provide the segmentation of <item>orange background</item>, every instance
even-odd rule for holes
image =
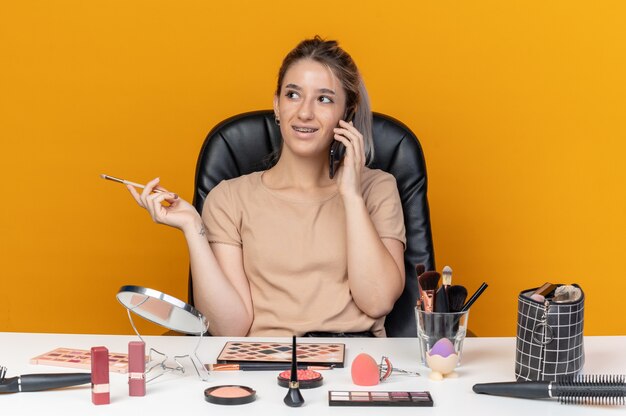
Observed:
[[[261,2],[61,0],[53,1],[3,1],[0,7],[0,136],[2,140],[1,269],[0,331],[131,333],[125,312],[114,297],[122,284],[144,285],[186,300],[188,257],[181,233],[152,223],[121,186],[98,179],[101,172],[144,183],[158,174],[165,186],[191,199],[196,156],[207,131],[222,119],[243,111],[270,108],[278,67],[284,54],[303,38],[316,34],[340,40],[361,67],[375,110],[395,116],[414,130],[424,146],[430,176],[430,200],[437,264],[454,268],[454,281],[474,290],[484,280],[491,285],[473,309],[469,327],[479,335],[514,336],[517,292],[549,281],[580,284],[586,292],[586,335],[626,334],[626,321],[618,310],[626,292],[622,260],[626,246],[626,131],[625,114],[626,34],[623,23],[626,7],[622,1],[398,1],[319,1],[306,6],[290,1]],[[162,330],[146,326],[148,334]]]

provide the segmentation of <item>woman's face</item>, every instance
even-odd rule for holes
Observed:
[[[280,120],[280,127],[285,145],[294,153],[303,156],[312,156],[327,152],[334,134],[333,130],[344,116],[346,99],[346,95],[342,85],[330,68],[310,59],[303,59],[293,64],[286,72],[281,87],[280,95],[274,98],[274,109],[277,116]]]

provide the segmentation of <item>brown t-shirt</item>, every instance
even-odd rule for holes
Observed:
[[[370,330],[377,336],[384,336],[384,318],[374,319],[362,312],[353,301],[347,280],[346,229],[343,201],[338,192],[324,199],[300,201],[277,194],[261,183],[262,171],[221,182],[207,196],[203,212],[210,244],[230,244],[242,247],[244,269],[250,285],[254,316],[248,336],[280,336],[301,335],[309,331],[356,332]],[[363,196],[372,221],[380,237],[397,239],[406,245],[403,214],[395,179],[392,175],[379,170],[365,168],[362,177]]]

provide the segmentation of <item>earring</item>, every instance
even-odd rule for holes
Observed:
[[[279,126],[280,126],[280,120],[276,115],[274,119],[276,125]]]

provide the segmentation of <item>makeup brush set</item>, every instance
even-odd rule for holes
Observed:
[[[416,267],[418,282],[419,295],[416,306],[420,309],[426,312],[449,313],[455,313],[467,311],[489,285],[482,283],[478,290],[467,300],[468,291],[463,285],[451,285],[452,277],[452,270],[449,266],[445,266],[440,274],[436,271],[425,271],[425,266],[419,263]],[[441,279],[442,284],[438,285]]]

